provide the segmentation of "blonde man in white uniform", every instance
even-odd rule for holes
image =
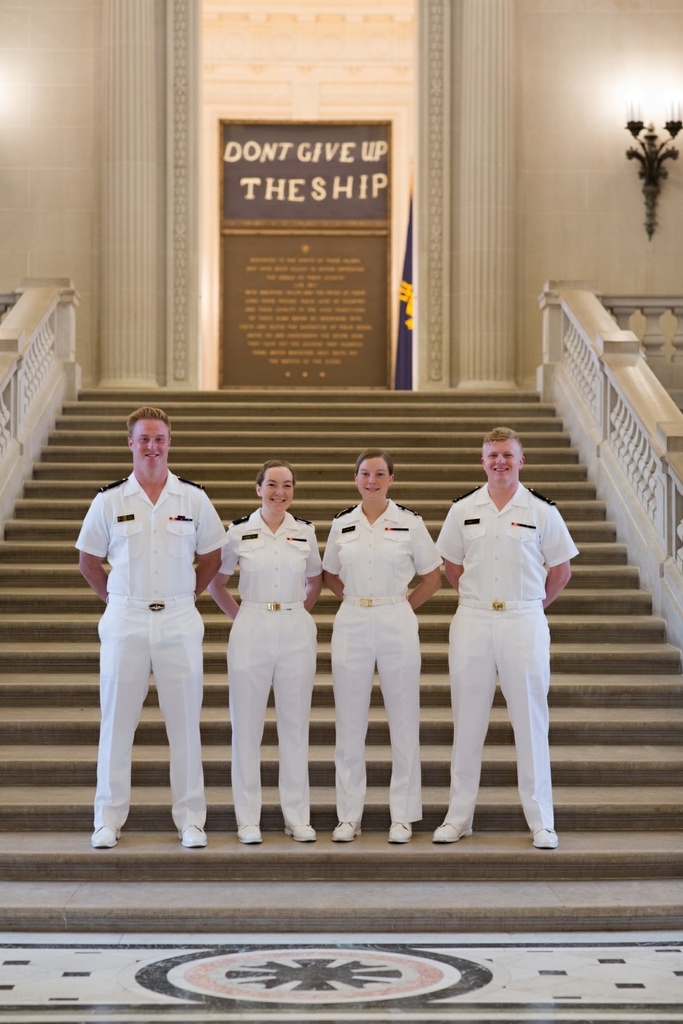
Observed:
[[[518,791],[535,848],[555,849],[559,843],[554,824],[548,732],[549,718],[547,697],[550,678],[550,635],[544,611],[561,592],[571,577],[570,559],[579,553],[554,503],[521,485],[519,475],[525,461],[521,441],[513,430],[499,426],[484,437],[481,461],[489,483],[453,502],[436,544],[444,560],[446,577],[459,594],[458,608],[450,628],[450,671],[454,730],[450,803],[444,823],[434,831],[433,842],[450,843],[472,834],[472,822],[480,778],[482,754],[498,675],[514,731],[518,765]]]
[[[419,736],[420,699],[419,688],[421,662],[416,609],[434,594],[441,584],[440,557],[421,517],[386,497],[394,478],[392,456],[380,449],[367,449],[357,458],[355,480],[362,502],[338,514],[332,524],[323,561],[325,582],[342,602],[335,618],[332,641],[332,661],[336,727],[336,797],[339,823],[331,837],[338,842],[350,842],[360,833],[366,788],[365,741],[374,673],[376,665],[389,724],[392,752],[389,843],[406,843],[412,837],[412,823],[422,817]],[[416,574],[423,577],[413,590],[407,588]]]
[[[77,541],[80,571],[93,589],[107,604],[99,625],[101,722],[92,844],[95,849],[115,847],[130,807],[132,741],[153,672],[169,741],[172,816],[184,847],[206,847],[205,822],[206,815],[201,754],[200,723],[203,683],[202,643],[204,626],[194,603],[218,569],[225,531],[215,509],[200,486],[178,478],[168,470],[168,453],[171,442],[169,419],[163,410],[150,406],[138,408],[128,419],[128,442],[133,458],[132,475],[100,490],[87,513]],[[108,576],[102,563],[106,557],[112,569]]]
[[[300,842],[316,841],[316,834],[310,823],[308,760],[309,717],[316,666],[316,626],[310,612],[322,589],[322,567],[313,524],[293,516],[288,510],[294,496],[295,475],[288,463],[273,459],[262,466],[256,478],[256,494],[263,500],[259,509],[229,527],[220,570],[208,588],[216,603],[233,621],[227,653],[232,745],[232,791],[240,843],[249,844],[262,842],[260,823],[262,799],[260,753],[268,697],[272,685],[275,699],[279,750],[279,789],[286,834]],[[225,586],[239,564],[240,605]]]

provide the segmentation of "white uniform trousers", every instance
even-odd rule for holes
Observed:
[[[471,826],[479,786],[483,749],[498,676],[514,732],[517,757],[518,787],[523,810],[531,832],[554,828],[549,743],[549,715],[547,698],[550,674],[549,654],[550,636],[546,617],[539,603],[539,609],[498,611],[459,607],[451,624],[449,657],[454,733],[451,773],[450,805],[445,820],[459,827]]]
[[[238,827],[260,824],[262,798],[260,749],[263,735],[268,697],[272,685],[274,694],[279,748],[279,794],[285,825],[289,827],[310,823],[310,806],[308,764],[309,723],[312,693],[316,668],[316,627],[312,616],[304,609],[269,611],[242,606],[231,628],[227,654],[230,716],[232,729],[232,796]]]
[[[99,624],[101,681],[100,686],[101,719],[94,820],[95,829],[105,824],[119,830],[128,816],[130,803],[132,746],[135,732],[149,686],[150,672],[154,674],[160,708],[165,721],[170,753],[170,780],[173,820],[179,831],[189,825],[204,826],[206,815],[201,748],[200,725],[203,683],[202,641],[204,630],[203,622],[191,596],[168,604],[162,611],[150,611],[141,600],[122,605],[112,597]]]
[[[337,813],[339,821],[361,822],[366,790],[365,744],[374,672],[376,663],[389,726],[392,755],[392,770],[390,786],[390,812],[392,821],[409,823],[422,818],[419,734],[420,704],[419,690],[421,661],[417,618],[407,600],[398,604],[364,607],[346,602],[342,603],[335,618],[332,640],[332,666],[335,704],[336,740],[335,756]]]

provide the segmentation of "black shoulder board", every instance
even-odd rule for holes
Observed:
[[[239,525],[246,522],[250,520],[250,515],[245,516],[232,521],[231,525]]]
[[[343,510],[336,515],[335,515],[334,519],[339,518],[353,511],[358,506],[354,505]]]
[[[407,507],[400,504],[396,503],[398,508],[399,508],[414,515],[419,517],[419,513]]]
[[[532,494],[537,498],[542,501],[547,503],[552,506],[556,506],[556,502],[545,496],[541,494],[532,488],[528,488],[531,494]]]
[[[126,477],[103,486],[99,488],[99,492],[101,493],[120,486],[127,481],[128,477]]]
[[[183,483],[188,484],[202,490],[205,488],[200,484],[183,478],[178,477],[178,480]]]
[[[296,516],[294,517],[296,521],[301,522],[307,525],[312,526],[312,522]]]
[[[468,492],[461,495],[454,499],[453,499],[452,503],[455,503],[465,498],[474,493],[481,488],[477,487]]]

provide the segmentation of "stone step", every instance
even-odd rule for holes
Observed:
[[[232,881],[226,864],[226,875],[217,882],[80,882],[0,882],[0,928],[28,932],[108,933],[259,934],[351,933],[440,934],[587,932],[649,930],[679,930],[683,925],[683,883],[675,878],[599,880],[537,881],[418,881],[397,885],[395,880],[345,882],[342,896],[338,881],[301,880],[278,883]],[[204,854],[208,851],[184,851],[188,864]],[[121,852],[93,851],[101,862]],[[541,857],[555,857],[558,851],[536,851]]]
[[[456,428],[435,430],[427,424],[422,428],[406,428],[406,417],[401,417],[393,428],[388,428],[383,417],[372,429],[366,424],[361,428],[347,422],[338,430],[319,430],[314,422],[311,429],[288,429],[285,434],[281,420],[270,431],[255,426],[229,429],[209,428],[202,422],[195,431],[185,426],[181,431],[173,431],[180,445],[193,449],[207,447],[249,446],[261,452],[256,465],[268,458],[290,456],[294,460],[296,449],[310,445],[312,432],[315,437],[316,445],[336,452],[340,441],[358,453],[369,445],[384,447],[392,451],[410,447],[441,448],[450,450],[461,447],[481,446],[482,435],[490,428],[490,420],[474,421]],[[570,437],[556,420],[540,421],[527,420],[512,426],[523,434],[525,449],[540,445],[547,445],[550,437],[559,444],[571,445]],[[83,453],[84,431],[90,434],[96,429],[96,421],[92,424],[79,423],[72,429],[54,429],[50,435],[50,442],[62,446],[78,446]],[[120,446],[125,437],[125,428],[117,427],[113,429],[97,429],[97,442],[107,446]],[[533,430],[537,431],[534,445]]]
[[[666,644],[651,645],[594,643],[590,644],[553,644],[551,651],[551,669],[557,672],[580,671],[616,674],[632,671],[635,664],[645,674],[673,673],[680,670],[680,650]],[[0,642],[0,661],[5,672],[35,671],[38,662],[46,672],[68,672],[95,671],[98,665],[98,645],[79,642],[32,643],[30,648],[20,643]],[[446,644],[421,643],[423,674],[446,671],[448,651]],[[204,644],[204,665],[206,671],[216,672],[225,664],[226,646],[225,642]],[[322,643],[318,651],[318,671],[331,671],[329,645]]]
[[[378,407],[387,416],[403,413],[413,419],[421,416],[442,417],[444,412],[461,416],[481,416],[482,408],[488,405],[488,394],[463,396],[451,401],[444,395],[433,400],[431,395],[390,393],[373,391],[372,395],[349,391],[325,392],[325,396],[292,392],[285,400],[285,392],[256,393],[250,398],[247,392],[214,392],[211,401],[205,400],[206,390],[167,398],[167,392],[160,396],[164,409],[175,425],[187,417],[222,416],[247,416],[258,418],[279,413],[279,407],[285,404],[288,419],[295,414],[316,418],[339,412],[354,417],[373,415]],[[130,404],[121,399],[109,399],[104,396],[89,398],[80,395],[77,401],[66,401],[61,408],[61,417],[96,418],[102,416],[118,424],[125,423],[131,410]],[[494,392],[489,392],[498,417],[523,415],[554,416],[555,410],[551,403],[541,401],[538,394],[517,392],[500,394],[494,399]]]
[[[96,459],[95,470],[92,461],[57,459],[55,451],[46,446],[40,462],[33,464],[33,480],[61,480],[66,487],[74,480],[90,480],[100,485],[103,464],[112,479],[130,475],[130,460],[120,448],[88,450]],[[253,489],[259,462],[252,458],[237,460],[230,450],[207,449],[203,452],[178,451],[173,443],[173,470],[177,475],[207,482],[211,480],[233,480]],[[396,483],[421,481],[430,485],[436,480],[450,480],[457,484],[458,479],[472,477],[472,467],[477,466],[482,453],[469,451],[457,455],[450,450],[442,453],[439,465],[434,465],[422,459],[422,452],[412,457],[417,461],[408,461],[393,453],[396,469]],[[347,463],[336,451],[334,463],[330,461],[329,454],[319,449],[318,460],[301,470],[299,452],[294,470],[299,485],[307,481],[334,483],[351,481],[357,452],[349,448]],[[586,466],[580,463],[576,449],[536,449],[529,464],[537,473],[546,472],[549,480],[564,477],[586,479]]]
[[[67,573],[52,569],[41,572],[30,566],[12,572],[9,566],[0,566],[0,615],[52,614],[57,606],[67,614],[90,613],[99,616],[103,610],[102,600],[85,585],[83,578],[75,567]],[[568,615],[612,616],[620,617],[650,615],[652,610],[651,594],[637,590],[617,590],[611,591],[583,590],[571,585],[552,604],[550,619]],[[452,616],[457,608],[458,597],[449,587],[445,586],[417,611],[421,621],[437,616]],[[339,605],[338,599],[329,590],[324,590],[317,602],[314,611],[316,619],[321,615],[335,613]],[[196,604],[203,616],[218,614],[215,602],[206,591]]]
[[[664,643],[666,638],[666,620],[650,615],[548,615],[552,642],[584,644],[652,644]],[[72,612],[67,606],[47,614],[33,611],[31,615],[5,613],[0,620],[0,642],[10,644],[29,643],[100,642],[97,631],[102,604],[98,612]],[[422,644],[447,644],[452,615],[426,614],[420,615],[420,635]],[[228,638],[233,623],[222,612],[206,610],[203,615],[205,629],[204,638],[206,644],[217,643]],[[334,615],[320,612],[315,615],[319,645],[329,643],[331,639]]]
[[[104,389],[96,388],[84,388],[75,400],[65,402],[64,408],[78,408],[91,402],[94,409],[120,405],[124,418],[135,408],[143,404],[162,405],[163,401],[180,403],[198,401],[204,407],[208,404],[267,402],[270,406],[296,403],[307,400],[309,395],[315,402],[319,397],[315,391],[285,388],[263,391],[226,388],[214,391],[208,391],[165,388],[154,391],[147,388],[117,387]],[[536,405],[540,403],[540,395],[536,390],[511,388],[482,393],[478,391],[431,391],[427,393],[415,391],[356,390],[345,388],[329,388],[320,393],[320,401],[345,405],[350,402],[367,406],[368,399],[383,404],[440,404],[460,406],[476,402],[496,406],[509,402]]]
[[[410,409],[392,408],[368,411],[369,406],[349,406],[335,410],[326,407],[310,409],[304,405],[287,416],[273,406],[238,410],[203,407],[188,410],[179,407],[173,418],[173,433],[184,439],[193,433],[229,435],[233,432],[273,436],[284,442],[288,437],[300,435],[304,427],[309,438],[313,434],[319,443],[323,435],[343,433],[346,443],[350,443],[349,433],[364,437],[366,447],[378,436],[388,438],[405,429],[408,416],[413,438],[426,430],[439,435],[451,431],[459,434],[476,433],[479,440],[491,427],[490,410],[481,404],[456,410],[442,407],[436,417],[431,409],[426,413],[418,407]],[[120,438],[126,420],[104,408],[90,413],[61,414],[56,417],[54,433],[50,435],[60,438],[72,431],[85,432],[91,444],[94,438]],[[550,435],[563,430],[551,406],[521,404],[496,410],[507,415],[507,424],[525,437],[527,431],[545,431]],[[436,419],[439,428],[434,431]]]
[[[364,830],[352,844],[333,843],[328,833],[320,833],[316,843],[298,844],[280,832],[265,833],[261,846],[243,846],[232,832],[210,832],[205,850],[186,850],[181,846],[174,831],[142,832],[125,829],[115,850],[92,850],[88,831],[0,832],[0,875],[4,881],[41,882],[203,882],[279,884],[297,882],[314,883],[325,879],[331,871],[338,882],[421,882],[425,877],[434,882],[530,881],[555,881],[573,879],[585,882],[588,870],[593,879],[632,879],[645,870],[649,879],[680,879],[683,875],[683,834],[679,831],[636,832],[582,831],[562,832],[558,849],[550,852],[533,849],[527,832],[476,832],[465,841],[447,846],[432,843],[430,831],[415,831],[411,843],[400,846],[387,844],[385,832]],[[5,907],[6,890],[0,888],[0,903]]]
[[[683,677],[678,674],[649,676],[632,674],[604,675],[554,673],[551,677],[549,703],[552,708],[589,708],[603,715],[603,709],[670,708],[679,709],[683,704]],[[3,708],[22,707],[99,707],[99,673],[95,671],[76,674],[14,673],[0,674],[0,704]],[[447,673],[434,673],[422,678],[419,690],[422,708],[450,708],[450,681]],[[204,707],[225,707],[228,699],[226,668],[221,672],[204,674]],[[313,692],[313,706],[331,708],[333,704],[332,676],[319,673],[316,677]],[[382,706],[381,692],[376,677],[371,697],[373,707]],[[148,706],[157,706],[156,688],[152,682],[146,702]],[[498,688],[494,700],[495,707],[503,707],[505,702]]]
[[[557,831],[615,831],[635,828],[641,831],[672,831],[679,828],[683,809],[683,787],[667,786],[607,786],[553,787]],[[0,831],[38,831],[91,830],[93,786],[68,786],[0,786]],[[483,786],[479,793],[473,828],[478,832],[527,831],[515,786]],[[126,829],[132,831],[157,832],[172,828],[170,789],[160,786],[135,786],[132,790],[132,802]],[[234,831],[235,825],[230,788],[226,786],[207,786],[207,830]],[[334,788],[312,786],[311,791],[311,824],[321,832],[331,832],[337,822]],[[363,818],[364,830],[385,832],[390,827],[387,787],[368,787]],[[448,800],[448,787],[424,786],[423,791],[423,816],[418,830],[429,833],[442,822]],[[264,786],[261,825],[264,832],[280,831],[284,828],[277,789]]]
[[[430,478],[436,471],[448,474],[450,465],[465,463],[471,467],[478,465],[481,457],[481,438],[471,446],[434,445],[416,447],[409,445],[397,446],[392,444],[391,452],[401,476],[407,475],[408,467],[413,467],[414,471],[427,472]],[[173,447],[173,465],[220,464],[227,468],[233,467],[242,474],[252,472],[255,477],[257,467],[264,461],[262,447],[246,445],[209,446],[201,441],[192,446],[184,445],[176,436],[174,430]],[[295,470],[304,465],[317,469],[323,464],[351,476],[359,451],[357,447],[340,443],[330,450],[329,446],[319,446],[309,443],[298,445],[292,454]],[[559,468],[579,462],[579,450],[570,445],[564,432],[551,437],[552,445],[541,434],[533,436],[531,445],[525,437],[525,450],[530,450],[529,462],[540,465],[550,461]],[[84,438],[80,444],[61,445],[51,441],[40,449],[40,462],[34,465],[42,470],[54,462],[91,473],[84,464]],[[99,444],[88,449],[94,451],[97,465],[112,465],[120,467],[120,476],[129,475],[132,466],[119,442],[111,445]],[[118,475],[112,469],[112,478]]]
[[[555,744],[551,750],[554,786],[623,786],[625,771],[632,786],[683,786],[683,752],[679,746],[644,747],[637,745]],[[0,749],[0,786],[95,786],[97,754],[96,744],[16,744],[10,749]],[[168,749],[163,745],[139,743],[134,746],[132,776],[134,786],[168,786]],[[488,744],[484,749],[481,786],[517,786],[516,754],[513,746]],[[451,744],[431,744],[422,748],[422,785],[449,789]],[[231,749],[228,745],[203,745],[204,776],[207,786],[230,784]],[[309,778],[312,786],[334,787],[334,745],[312,744],[309,750]],[[366,752],[368,785],[388,787],[391,773],[391,753],[388,747],[368,745]],[[262,781],[265,786],[276,787],[278,783],[279,759],[277,745],[264,744],[261,751]]]
[[[89,460],[80,464],[48,462],[34,467],[32,478],[25,483],[26,497],[41,497],[65,490],[73,491],[74,496],[91,495],[102,485],[102,472],[99,464],[94,465]],[[176,458],[174,451],[173,468],[176,475],[194,480],[210,487],[214,497],[225,496],[219,488],[225,488],[227,496],[244,491],[253,496],[257,466],[228,464],[217,462],[208,463],[193,459],[185,463]],[[477,459],[460,464],[449,462],[447,468],[430,466],[423,463],[413,464],[396,463],[396,481],[392,489],[410,488],[414,494],[424,493],[426,484],[433,493],[459,493],[461,481],[471,482]],[[317,492],[344,490],[345,494],[353,490],[353,469],[355,458],[348,464],[327,464],[308,468],[304,473],[295,467],[297,501],[305,493],[315,497]],[[524,473],[532,473],[540,487],[542,481],[557,481],[559,474],[555,460],[551,458],[546,466],[537,460],[527,466]],[[581,464],[565,463],[562,467],[561,476],[563,480],[586,480],[586,466]],[[130,473],[130,460],[123,459],[116,465],[108,468],[108,476],[112,479],[127,477]]]
[[[631,708],[600,708],[598,715],[591,706],[577,707],[554,706],[551,710],[550,739],[552,745],[585,745],[679,744],[683,739],[683,709],[679,707]],[[0,708],[0,742],[10,744],[92,745],[97,743],[100,715],[97,706],[29,706]],[[448,745],[452,743],[452,720],[449,708],[429,706],[421,710],[421,740],[423,744]],[[231,732],[226,701],[222,706],[204,706],[202,713],[202,736],[204,744],[229,746]],[[157,705],[149,704],[144,707],[136,735],[136,743],[166,745],[166,731]],[[329,745],[335,742],[334,707],[315,705],[311,711],[310,740],[312,745]],[[492,709],[487,741],[490,745],[513,744],[513,735],[506,709],[498,705]],[[376,705],[370,708],[367,745],[388,743],[388,727],[384,708]],[[273,745],[278,742],[274,709],[269,708],[266,714],[263,743]]]

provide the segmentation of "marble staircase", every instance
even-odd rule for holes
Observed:
[[[478,395],[336,392],[307,396],[299,392],[144,393],[86,392],[65,406],[0,543],[0,927],[71,930],[128,929],[265,930],[387,930],[387,915],[376,912],[383,898],[399,927],[422,930],[606,927],[679,927],[683,922],[683,685],[679,651],[666,642],[666,623],[652,613],[651,601],[554,410],[527,391]],[[273,713],[270,709],[263,744],[264,842],[258,849],[238,845],[229,791],[230,750],[225,653],[230,624],[205,594],[199,605],[206,624],[203,732],[210,840],[206,851],[185,851],[179,845],[170,821],[166,739],[152,686],[135,742],[131,817],[116,850],[94,852],[89,845],[98,729],[97,626],[101,605],[78,574],[74,540],[96,488],[131,471],[124,421],[131,409],[147,401],[164,406],[174,423],[170,465],[178,474],[202,482],[226,523],[256,507],[253,479],[264,458],[288,457],[298,474],[294,512],[315,522],[322,549],[333,514],[356,501],[352,466],[360,448],[385,445],[397,460],[393,498],[419,511],[435,536],[453,498],[483,481],[479,455],[483,432],[502,422],[523,435],[527,458],[522,480],[556,500],[580,550],[570,585],[548,612],[552,638],[551,737],[559,850],[534,851],[518,804],[513,736],[504,707],[497,698],[487,739],[474,837],[448,848],[433,846],[430,837],[447,804],[451,732],[447,667],[447,630],[458,599],[446,585],[421,611],[424,816],[411,843],[398,849],[387,844],[388,733],[380,695],[375,692],[367,741],[369,788],[362,836],[349,846],[330,843],[334,823],[333,718],[329,641],[337,600],[326,591],[318,602],[319,659],[311,726],[312,822],[319,832],[317,844],[297,844],[284,837],[277,799],[277,745]]]

